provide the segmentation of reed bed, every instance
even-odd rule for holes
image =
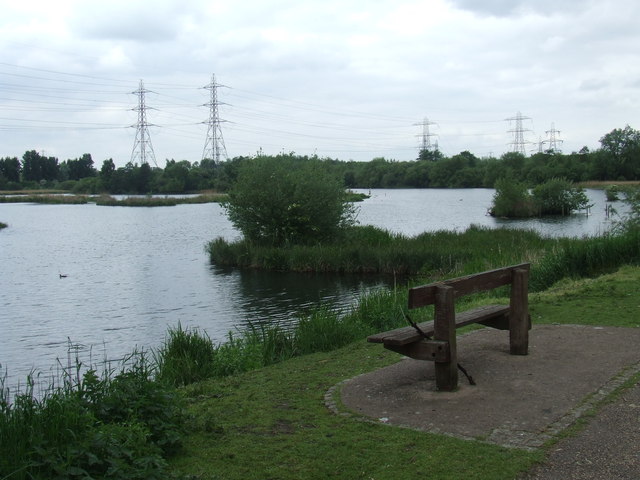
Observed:
[[[37,378],[30,376],[23,391],[11,396],[3,376],[0,380],[0,478],[13,480],[67,478],[160,479],[168,477],[166,459],[179,450],[184,420],[180,397],[175,390],[153,379],[153,366],[145,354],[137,352],[127,358],[120,370],[105,370],[100,374],[94,369],[85,370],[81,364],[64,371],[57,384],[52,383],[42,396],[35,393]]]
[[[102,206],[117,206],[140,207],[158,207],[175,206],[181,204],[197,204],[221,202],[226,198],[226,194],[205,194],[192,197],[129,197],[122,199],[117,199],[111,196],[105,195],[93,198],[96,204]]]
[[[32,194],[30,195],[4,195],[0,196],[0,203],[29,203],[52,204],[85,204],[89,202],[88,197],[83,195],[52,195],[48,194],[46,195]]]
[[[415,237],[408,237],[369,226],[359,226],[348,229],[342,238],[332,244],[304,245],[295,245],[280,247],[258,245],[242,240],[230,242],[218,237],[206,246],[211,260],[214,264],[258,269],[306,272],[372,273],[378,274],[419,275],[435,278],[450,274],[455,275],[482,270],[537,258],[558,241],[542,237],[533,231],[519,231],[508,229],[494,229],[472,226],[462,233],[450,231],[427,232]]]

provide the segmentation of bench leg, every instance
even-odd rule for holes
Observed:
[[[454,291],[453,287],[447,286],[438,286],[435,302],[434,340],[436,340],[448,342],[450,354],[448,360],[444,362],[435,361],[436,387],[438,391],[453,391],[457,389],[458,383],[456,336],[454,297]]]
[[[511,291],[509,320],[510,342],[510,353],[513,355],[528,355],[529,314],[528,313],[528,270],[518,269],[513,272]]]

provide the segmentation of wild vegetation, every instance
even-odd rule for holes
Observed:
[[[267,478],[292,479],[367,478],[404,480],[419,477],[445,479],[507,480],[516,478],[544,458],[545,448],[532,452],[459,439],[376,423],[363,422],[358,415],[346,416],[335,415],[325,406],[325,394],[342,381],[398,361],[399,355],[368,343],[362,338],[338,350],[309,355],[230,377],[216,378],[190,385],[182,389],[188,403],[190,433],[185,438],[182,453],[172,458],[169,463],[176,473],[193,475],[198,478],[252,479]],[[616,273],[596,278],[561,282],[552,291],[530,295],[530,309],[534,323],[576,323],[632,327],[640,326],[636,313],[640,268],[624,267]],[[329,399],[336,402],[341,412],[339,394]]]
[[[219,194],[211,193],[188,197],[154,197],[150,196],[140,197],[127,197],[120,200],[108,195],[93,196],[85,195],[68,195],[40,194],[18,195],[0,195],[0,203],[29,203],[52,204],[78,204],[95,203],[101,206],[139,206],[144,207],[167,206],[174,206],[180,204],[192,204],[221,202],[228,196],[225,194]]]
[[[584,146],[579,152],[563,153],[551,150],[537,153],[528,157],[512,152],[506,153],[497,158],[492,156],[480,158],[467,150],[447,158],[439,151],[421,151],[414,161],[397,161],[393,159],[375,158],[368,162],[343,161],[335,159],[282,154],[270,158],[283,161],[294,160],[300,163],[314,163],[341,179],[347,188],[463,188],[474,187],[493,188],[499,178],[508,178],[532,187],[554,178],[564,178],[572,182],[601,181],[620,182],[640,179],[640,133],[629,126],[612,130],[600,139],[600,148],[593,151]],[[163,194],[191,192],[205,190],[227,191],[234,183],[243,164],[264,156],[260,153],[254,157],[236,157],[220,163],[207,159],[198,162],[167,160],[164,167],[128,163],[123,167],[117,167],[112,159],[104,160],[100,168],[96,168],[90,154],[60,162],[57,158],[44,156],[31,149],[20,159],[13,157],[0,158],[0,190],[13,190],[55,188],[80,194],[95,194],[107,192],[113,194]]]
[[[223,204],[228,217],[233,224],[243,235],[246,241],[279,247],[286,245],[318,243],[334,240],[344,228],[353,224],[355,220],[352,205],[348,200],[342,181],[330,173],[319,163],[298,162],[292,159],[258,158],[244,164],[239,171],[237,179],[230,190],[228,198]]]
[[[496,181],[495,187],[496,191],[490,212],[493,216],[518,218],[548,215],[568,215],[578,210],[585,210],[591,207],[587,196],[582,188],[574,186],[571,181],[561,178],[554,178],[537,185],[530,191],[525,183],[503,178]]]
[[[80,362],[64,371],[58,384],[53,384],[40,396],[34,390],[37,379],[30,377],[24,390],[13,396],[0,377],[0,479],[98,478],[103,479],[164,479],[169,477],[166,459],[179,451],[185,418],[182,406],[182,398],[177,391],[153,379],[152,365],[143,352],[135,352],[118,369],[99,372],[95,368],[84,369]]]

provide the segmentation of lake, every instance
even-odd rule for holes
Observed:
[[[24,380],[32,368],[44,372],[55,370],[58,360],[65,366],[71,342],[86,361],[120,358],[138,348],[155,348],[161,344],[169,327],[200,328],[217,342],[224,341],[230,331],[242,330],[251,323],[292,323],[299,314],[321,303],[346,308],[363,292],[386,285],[384,278],[349,275],[317,275],[226,270],[211,266],[204,248],[206,243],[219,235],[229,240],[239,237],[218,204],[180,205],[173,207],[102,207],[93,205],[0,204],[0,220],[10,226],[0,232],[0,366],[8,371],[7,385]],[[411,236],[427,231],[442,230],[463,230],[472,224],[490,227],[530,228],[551,236],[597,235],[607,230],[611,223],[605,216],[605,194],[597,189],[586,191],[594,204],[590,215],[576,214],[571,217],[509,221],[487,216],[494,191],[489,189],[433,190],[372,190],[370,199],[358,204],[360,223],[374,225]]]

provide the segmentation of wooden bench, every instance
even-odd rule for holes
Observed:
[[[451,391],[456,389],[458,384],[458,370],[456,340],[456,328],[475,323],[481,324],[503,330],[509,330],[510,353],[514,355],[526,355],[528,351],[528,332],[531,326],[528,310],[528,277],[530,264],[525,263],[412,288],[409,291],[408,309],[412,309],[435,304],[435,316],[433,321],[417,324],[369,336],[367,341],[377,343],[383,343],[385,348],[415,359],[435,361],[436,389],[443,391]],[[509,305],[493,305],[483,306],[457,314],[455,312],[455,299],[467,295],[511,284]]]

